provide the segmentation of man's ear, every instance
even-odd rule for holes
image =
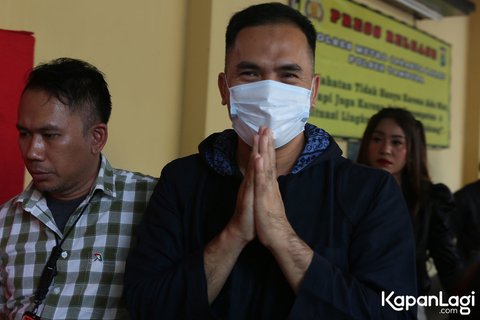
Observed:
[[[310,99],[311,99],[310,104],[311,104],[311,108],[312,110],[315,106],[317,99],[318,91],[320,84],[320,76],[319,74],[315,74],[312,81],[312,93]]]
[[[108,137],[108,128],[106,124],[104,123],[97,123],[92,126],[89,130],[90,139],[91,143],[91,152],[94,154],[99,154],[103,149],[107,141]]]
[[[222,99],[221,101],[222,105],[227,105],[228,103],[229,92],[228,87],[226,81],[226,76],[224,72],[220,72],[218,76],[217,82],[220,93]]]

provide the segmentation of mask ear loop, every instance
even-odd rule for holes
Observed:
[[[225,100],[225,105],[227,105],[228,110],[230,118],[234,118],[238,116],[234,105],[228,103],[229,100],[230,102],[231,96],[231,89],[228,83],[228,82],[225,72],[223,78],[227,91],[226,89],[225,95],[229,94],[228,95],[228,100],[226,97]]]
[[[224,74],[224,78],[223,76],[225,84],[228,89],[230,89],[230,86],[229,86],[227,78],[225,72]]]
[[[225,106],[226,105],[228,105],[228,101],[230,97],[230,88],[228,83],[227,78],[225,73],[223,73],[223,76],[222,76],[224,84],[226,87],[226,89],[221,98],[222,98],[221,104]],[[228,98],[227,100],[227,96],[228,94]]]
[[[311,81],[310,94],[310,109],[313,109],[315,107],[316,103],[315,104],[316,98],[316,96],[312,103],[312,101],[313,89],[313,88],[315,77],[313,77]]]
[[[225,85],[227,86],[228,94],[228,98],[230,102],[229,107],[229,114],[231,118],[235,118],[238,117],[236,106],[234,103],[232,105],[231,98],[231,89],[229,86],[226,76],[225,77]],[[227,104],[228,106],[228,103]]]

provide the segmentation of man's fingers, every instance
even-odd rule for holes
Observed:
[[[257,160],[256,170],[262,170],[264,175],[266,175],[268,179],[276,179],[276,160],[274,144],[272,132],[270,128],[264,128],[262,127],[259,131],[258,152],[262,158],[261,161]]]

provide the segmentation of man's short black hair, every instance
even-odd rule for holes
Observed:
[[[265,3],[251,6],[234,14],[231,18],[227,27],[226,34],[226,54],[232,48],[239,32],[244,28],[272,24],[281,24],[283,23],[292,24],[298,27],[305,35],[312,54],[312,58],[315,58],[316,31],[310,20],[303,15],[298,11],[287,5],[280,3],[273,2],[271,3]]]
[[[56,98],[65,105],[73,112],[78,112],[84,115],[84,127],[86,129],[96,122],[107,123],[111,113],[112,104],[107,82],[105,80],[103,73],[99,71],[96,67],[82,60],[70,58],[59,58],[46,63],[40,64],[33,69],[29,75],[27,81],[24,91],[31,89],[42,90],[48,93],[52,97]]]

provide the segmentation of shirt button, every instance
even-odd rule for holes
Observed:
[[[53,291],[55,295],[56,294],[59,294],[61,290],[59,287],[55,287]]]
[[[64,260],[65,259],[69,256],[68,255],[67,251],[63,251],[61,254],[61,256]]]

